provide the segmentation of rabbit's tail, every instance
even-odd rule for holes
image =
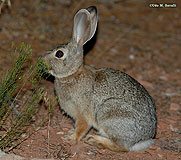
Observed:
[[[142,141],[137,143],[128,149],[133,152],[142,150],[147,148],[153,145],[154,144],[154,140],[152,139],[148,139],[150,140]]]

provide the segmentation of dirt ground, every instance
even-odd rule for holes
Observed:
[[[75,12],[81,8],[86,8],[91,5],[97,6],[99,17],[98,31],[93,40],[86,45],[85,63],[93,65],[98,68],[103,67],[109,67],[123,71],[127,73],[139,81],[149,92],[156,104],[158,122],[155,143],[151,148],[138,152],[133,152],[122,154],[96,148],[84,143],[84,140],[75,145],[71,145],[64,141],[62,136],[69,133],[67,132],[73,128],[73,121],[62,114],[57,103],[55,108],[49,121],[36,132],[13,151],[14,153],[27,158],[47,158],[81,160],[137,160],[141,159],[150,160],[181,160],[181,7],[181,1],[158,1],[152,1],[124,0],[120,1],[92,0],[87,1],[79,0],[28,0],[24,1],[20,0],[12,1],[11,10],[5,7],[0,17],[0,70],[3,74],[9,68],[12,57],[10,55],[12,41],[17,46],[22,42],[31,45],[33,50],[33,58],[35,62],[39,56],[45,55],[47,51],[51,49],[57,45],[65,42],[71,38],[72,28],[72,20]],[[53,81],[42,81],[41,85],[45,87],[49,97],[55,97]],[[177,7],[173,8],[169,7],[158,8],[149,6],[153,3],[169,3],[177,3]],[[41,109],[40,114],[47,111],[45,105],[40,105]]]

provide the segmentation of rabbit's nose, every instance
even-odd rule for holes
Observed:
[[[41,58],[43,59],[46,70],[49,71],[52,69],[50,61],[48,57],[46,56]]]

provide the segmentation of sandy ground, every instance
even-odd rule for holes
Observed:
[[[16,154],[29,158],[44,158],[90,160],[133,160],[138,159],[153,160],[177,160],[181,159],[181,8],[180,10],[181,1],[141,1],[133,0],[111,1],[101,0],[97,1],[93,0],[86,1],[80,0],[50,0],[28,0],[26,1],[16,0],[12,2],[11,10],[5,7],[0,17],[0,70],[3,74],[9,68],[12,58],[10,55],[12,41],[17,46],[22,42],[31,45],[33,50],[33,60],[36,61],[39,56],[45,55],[47,51],[59,44],[66,42],[71,38],[72,28],[72,20],[75,12],[81,8],[86,8],[91,5],[97,6],[99,14],[99,21],[97,34],[93,39],[86,47],[85,64],[91,64],[98,68],[105,67],[109,67],[123,71],[127,73],[139,81],[149,92],[156,104],[158,121],[157,132],[155,139],[155,144],[149,149],[140,152],[120,154],[105,150],[101,150],[84,143],[84,139],[76,145],[70,145],[63,140],[62,136],[68,133],[73,127],[73,121],[65,116],[62,115],[57,102],[49,122],[45,124],[36,132],[13,151]],[[53,82],[49,81],[42,81],[41,85],[46,88],[49,97],[55,97]],[[150,7],[150,4],[163,3],[177,3],[177,8],[168,8]],[[40,115],[48,111],[44,105],[40,105]]]

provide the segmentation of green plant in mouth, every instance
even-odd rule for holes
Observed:
[[[48,68],[48,66],[44,64],[43,59],[39,58],[36,64],[27,66],[32,56],[32,51],[30,47],[22,43],[19,50],[15,49],[15,53],[18,52],[15,62],[13,64],[12,69],[8,70],[5,75],[1,80],[0,85],[0,149],[7,152],[11,150],[25,139],[27,136],[22,135],[27,134],[28,129],[34,121],[34,118],[38,111],[38,107],[39,101],[43,99],[45,93],[44,88],[38,87],[43,75],[46,79],[49,75],[45,72]],[[22,99],[24,95],[27,98]],[[29,85],[28,89],[24,88]]]

